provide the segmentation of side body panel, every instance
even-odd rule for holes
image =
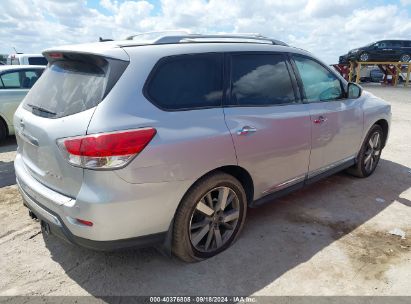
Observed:
[[[225,114],[227,125],[233,137],[239,165],[249,171],[254,183],[254,200],[290,185],[304,180],[308,167],[311,139],[311,125],[308,107],[304,104],[293,105],[262,107],[233,107],[225,108]],[[246,135],[237,134],[244,126],[251,126],[255,128],[256,132]]]
[[[330,165],[347,159],[355,157],[359,150],[361,143],[361,139],[363,132],[363,108],[362,110],[363,96],[359,99],[347,99],[325,102],[311,103],[309,106],[312,123],[312,145],[309,170],[311,175],[321,172],[322,168],[326,168]],[[321,116],[325,121],[317,123]]]
[[[364,130],[362,133],[361,143],[363,142],[368,132],[375,123],[380,120],[385,120],[388,124],[388,134],[386,144],[389,136],[391,121],[391,105],[367,91],[363,91],[362,98],[363,100],[362,107],[364,115]]]
[[[8,127],[9,135],[14,135],[13,116],[17,109],[19,105],[26,95],[29,89],[0,89],[0,115],[5,121]]]

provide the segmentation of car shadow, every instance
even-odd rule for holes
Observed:
[[[325,179],[299,191],[256,209],[249,209],[245,227],[238,241],[229,249],[214,258],[195,264],[188,264],[163,256],[154,249],[133,249],[109,253],[91,251],[64,243],[52,236],[46,237],[45,242],[53,260],[60,264],[68,276],[90,294],[99,297],[121,295],[248,295],[260,290],[275,281],[288,271],[308,261],[315,255],[339,239],[350,233],[377,215],[395,201],[411,207],[411,202],[399,195],[411,187],[411,175],[408,168],[399,164],[382,159],[375,173],[367,179],[360,179],[341,173]]]
[[[0,188],[16,184],[16,179],[14,169],[14,163],[13,161],[7,162],[0,161]]]
[[[16,179],[14,171],[14,163],[13,161],[9,161],[5,162],[0,160],[0,188],[16,184]],[[0,153],[5,153],[12,152],[16,151],[17,147],[16,138],[13,136],[9,136],[4,140],[0,142]]]
[[[0,153],[16,151],[17,147],[16,139],[14,136],[10,136],[1,141],[0,144]]]

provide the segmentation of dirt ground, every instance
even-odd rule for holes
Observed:
[[[97,297],[115,295],[389,295],[411,295],[411,139],[411,89],[378,86],[366,87],[374,93],[392,103],[393,119],[389,141],[375,174],[367,179],[359,179],[340,173],[260,208],[250,210],[242,235],[232,248],[212,259],[196,264],[186,264],[162,255],[154,249],[134,250],[112,253],[95,252],[66,244],[51,236],[44,240],[39,223],[30,219],[16,188],[13,170],[13,161],[16,145],[12,137],[0,147],[0,295],[92,295]],[[388,233],[395,228],[402,229],[406,234],[405,240]]]

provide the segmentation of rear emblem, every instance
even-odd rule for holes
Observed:
[[[57,175],[50,171],[45,171],[45,174],[51,177],[55,178],[59,180],[62,180],[62,176]]]

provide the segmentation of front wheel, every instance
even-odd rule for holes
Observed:
[[[375,170],[378,164],[380,158],[383,145],[383,139],[384,134],[382,128],[378,125],[374,125],[369,132],[364,141],[358,156],[356,165],[349,169],[348,168],[348,172],[353,175],[359,177],[367,177],[371,175]]]
[[[366,52],[362,52],[364,53],[361,53],[359,57],[359,61],[364,62],[365,62],[369,61],[370,57],[368,53]]]
[[[247,205],[247,201],[245,192],[240,182],[232,176],[222,172],[218,172],[210,175],[198,181],[189,191],[183,199],[176,213],[174,222],[172,251],[180,259],[187,262],[193,262],[203,260],[211,257],[221,252],[229,247],[237,238],[245,221]]]

